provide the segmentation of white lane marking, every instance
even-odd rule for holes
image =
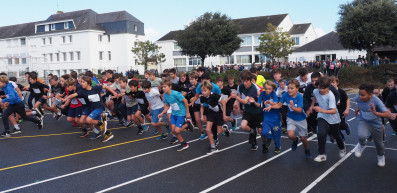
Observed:
[[[349,122],[357,118],[355,117],[352,118],[348,120]]]
[[[303,190],[302,189],[301,193],[306,193],[312,189],[315,186],[329,174],[334,170],[343,162],[349,157],[351,156],[354,151],[355,151],[357,147],[355,147],[347,154],[343,157],[330,168],[320,176],[308,186]]]
[[[355,109],[351,108],[350,109],[350,110],[355,111]]]
[[[236,178],[240,177],[265,164],[285,154],[290,151],[291,151],[291,148],[290,148],[279,154],[256,165],[233,176],[219,183],[204,190],[199,193],[206,193],[211,191],[231,181],[236,179]],[[308,138],[309,141],[317,136],[315,135],[311,136],[313,137]],[[299,144],[299,145],[300,146],[302,143]]]
[[[2,193],[9,192],[25,188],[40,184],[63,178],[74,175],[82,173],[96,169],[115,164],[123,162],[137,158],[152,154],[158,152],[173,148],[181,145],[178,145],[180,144],[176,145],[175,145],[160,149],[145,153],[141,154],[131,157],[116,161],[100,165],[82,170],[70,173],[55,177],[39,181],[40,182],[37,182],[14,188],[2,191],[0,192]],[[187,142],[190,143],[191,143],[199,140],[200,139],[196,139],[194,140]]]
[[[198,157],[181,163],[164,169],[153,173],[148,174],[144,176],[119,184],[97,192],[97,193],[101,193],[110,191],[126,185],[139,181],[164,172],[174,169],[179,167],[190,163],[210,156],[212,155],[204,155],[199,157]],[[219,151],[217,154],[223,151],[225,151],[240,145],[248,143],[246,142],[248,141],[243,141],[243,142],[236,144],[220,150]],[[256,139],[260,138],[261,137],[257,137]]]

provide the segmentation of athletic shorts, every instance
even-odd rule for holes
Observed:
[[[145,115],[149,114],[150,113],[148,107],[147,106],[143,106],[139,105],[138,110],[141,111],[142,114]]]
[[[171,125],[174,125],[179,128],[183,128],[182,127],[185,121],[185,116],[181,116],[171,115],[170,120],[171,118]]]
[[[43,97],[36,97],[34,98],[36,103],[39,102],[41,102],[42,106],[43,105],[47,103],[47,100],[42,98]]]
[[[92,119],[95,120],[101,120],[101,114],[105,111],[102,109],[95,109],[93,110],[92,110],[88,116]]]
[[[288,131],[293,130],[295,130],[296,136],[306,136],[308,135],[307,124],[307,123],[306,119],[305,119],[301,121],[296,121],[288,117],[287,118],[287,129]]]
[[[153,110],[152,108],[151,114],[150,114],[152,118],[152,121],[150,122],[154,123],[158,123],[159,121],[158,115],[165,109],[161,108],[159,109],[157,109]]]
[[[193,107],[193,112],[200,112],[201,107],[202,106],[198,104],[194,104]]]
[[[208,107],[204,107],[204,110],[203,115],[206,116],[207,116],[209,112],[209,108]]]
[[[76,107],[78,108],[69,108],[67,117],[73,117],[71,118],[81,117],[82,111],[81,107]]]
[[[133,105],[135,106],[129,107],[126,108],[127,114],[127,116],[134,115],[136,113],[138,109],[138,105]]]
[[[87,107],[80,107],[82,108],[82,112],[81,115],[84,116],[88,116],[89,115],[91,111],[90,107],[86,106]]]
[[[248,126],[251,128],[260,128],[262,127],[261,124],[263,120],[263,116],[262,113],[256,114],[252,114],[248,112],[244,111],[243,110],[243,115],[242,120],[246,120],[248,122]]]
[[[222,126],[224,123],[223,117],[223,113],[222,111],[216,112],[212,112],[214,111],[209,110],[207,116],[207,120],[208,122],[212,122],[214,124],[218,126]]]
[[[226,113],[225,111],[226,116],[231,116],[231,112],[233,111],[233,103],[227,103],[226,106]]]

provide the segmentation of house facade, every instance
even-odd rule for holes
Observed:
[[[113,69],[122,72],[133,69],[138,70],[143,74],[143,67],[136,64],[138,59],[131,51],[137,42],[143,40],[144,36],[144,23],[125,11],[98,14],[90,9],[78,11],[54,14],[45,20],[23,24],[0,27],[0,65],[1,71],[6,72],[11,76],[22,77],[25,71],[37,71],[41,77],[51,73],[58,76],[69,73],[74,70],[80,73],[89,70],[98,73],[107,69]]]
[[[239,64],[248,65],[254,63],[265,62],[270,59],[255,50],[259,45],[260,41],[259,40],[260,35],[265,33],[268,24],[270,23],[285,32],[288,32],[296,45],[292,48],[297,48],[310,42],[317,38],[317,36],[312,25],[313,24],[294,24],[288,14],[282,14],[278,15],[274,15],[237,19],[231,20],[241,27],[238,36],[243,40],[239,48],[231,56],[221,57],[223,56],[207,57],[204,66],[211,66],[235,64]],[[158,66],[158,70],[162,71],[164,69],[177,67],[180,70],[187,71],[201,64],[201,59],[197,57],[190,57],[182,55],[180,51],[180,48],[175,40],[175,38],[179,31],[171,31],[162,37],[156,42],[161,48],[160,52],[165,54],[166,58],[166,61]]]

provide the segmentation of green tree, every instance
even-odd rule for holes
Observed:
[[[147,68],[148,63],[153,63],[157,65],[159,63],[165,62],[165,56],[163,53],[159,53],[160,47],[154,43],[153,43],[148,40],[149,41],[140,41],[138,42],[136,47],[133,47],[131,51],[138,57],[138,65],[144,65],[145,70],[146,72]]]
[[[341,43],[345,48],[352,50],[367,50],[367,57],[370,64],[370,55],[375,47],[382,46],[397,46],[397,7],[396,0],[354,0],[352,2],[340,5],[340,10],[339,12],[340,18],[336,25],[336,29]]]
[[[181,53],[188,56],[193,57],[200,57],[202,62],[202,66],[204,66],[205,57],[221,55],[230,55],[239,48],[242,41],[237,35],[238,35],[239,26],[234,23],[229,17],[224,14],[218,13],[212,13],[208,12],[199,17],[183,30],[180,31],[176,37],[176,40],[179,47],[181,47]]]
[[[259,38],[260,42],[259,46],[255,49],[258,51],[262,54],[269,58],[271,58],[272,62],[275,58],[280,58],[285,57],[289,54],[292,53],[292,46],[295,45],[288,33],[289,32],[283,32],[282,29],[278,28],[275,26],[269,23],[266,30],[266,33],[261,35]]]

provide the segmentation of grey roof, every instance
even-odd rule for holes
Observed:
[[[302,24],[294,24],[291,28],[288,33],[291,35],[300,34],[305,34],[309,27],[310,27],[311,23],[306,23]]]
[[[294,52],[299,52],[318,51],[337,50],[346,50],[346,48],[344,48],[340,42],[338,34],[335,32],[333,31],[319,38],[300,47],[294,50]]]
[[[275,26],[277,26],[286,18],[288,14],[281,14],[277,15],[274,15],[264,16],[245,18],[231,20],[234,21],[238,26],[239,24],[240,28],[239,34],[257,33],[261,33],[266,32],[267,25],[270,23]]]
[[[178,31],[171,31],[159,39],[158,41],[161,41],[174,40],[176,36],[181,30],[176,30]]]
[[[103,23],[119,21],[132,21],[140,23],[144,23],[138,19],[127,12],[125,11],[117,11],[119,12],[114,12],[99,14],[96,17],[96,22],[99,23]]]
[[[119,21],[124,21],[124,20],[137,22],[142,24],[142,22],[127,12],[125,11],[114,12],[101,14],[98,14],[94,11],[90,9],[85,10],[76,11],[57,14],[53,14],[43,21],[38,21],[29,23],[7,26],[0,27],[0,39],[12,38],[17,37],[22,37],[36,35],[35,30],[35,25],[45,23],[57,21],[68,20],[72,19],[75,25],[75,29],[70,29],[51,31],[43,32],[39,34],[46,34],[57,33],[65,31],[72,31],[89,30],[87,29],[105,31],[98,23],[103,23]]]
[[[240,29],[239,34],[258,33],[264,33],[266,30],[268,23],[270,23],[275,26],[277,26],[286,18],[288,14],[281,14],[279,15],[275,15],[263,16],[246,18],[236,19],[231,20],[236,23],[236,24],[240,26]],[[158,40],[159,41],[174,40],[176,35],[178,31],[171,31],[165,35]]]

